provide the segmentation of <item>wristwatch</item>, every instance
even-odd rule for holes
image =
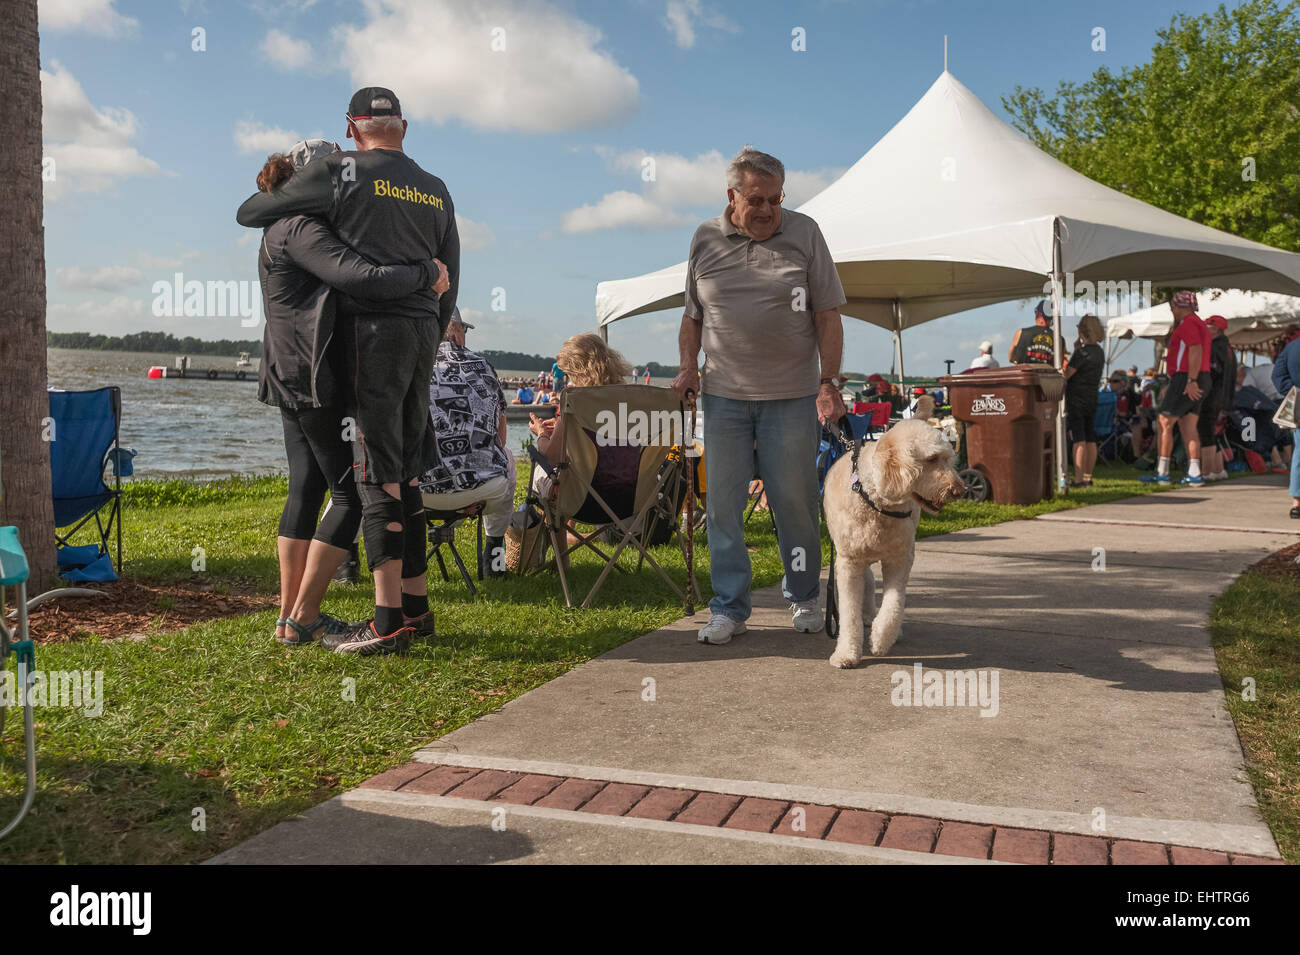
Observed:
[[[836,383],[838,376],[834,376],[832,377],[824,377],[819,380],[821,385],[829,384],[833,385]]]

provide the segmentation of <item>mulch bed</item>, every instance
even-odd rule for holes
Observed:
[[[1300,585],[1300,543],[1296,543],[1280,550],[1251,566],[1249,570],[1274,579],[1287,580]]]
[[[148,635],[177,630],[197,622],[248,614],[277,607],[275,596],[240,593],[215,593],[212,586],[186,583],[152,584],[126,580],[76,585],[105,592],[104,597],[64,597],[44,603],[31,612],[29,619],[32,638],[43,643],[67,642],[94,634],[106,639],[143,638]],[[6,609],[14,607],[12,590],[6,597]]]

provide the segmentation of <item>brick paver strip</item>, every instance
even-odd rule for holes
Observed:
[[[1051,834],[1045,831],[1008,828],[998,828],[994,836],[991,858],[995,861],[1012,863],[1045,865],[1049,863]]]
[[[649,787],[615,782],[607,785],[587,803],[581,807],[581,811],[607,815],[622,816],[649,792]]]
[[[1286,865],[1283,860],[1131,840],[1110,840],[1100,837],[984,825],[813,804],[792,804],[781,800],[510,771],[409,762],[364,781],[359,788],[494,801],[558,809],[797,836],[828,841],[1023,864],[1090,865],[1166,864],[1185,865]],[[801,810],[804,829],[794,828]]]
[[[904,815],[892,816],[880,842],[880,847],[922,852],[931,852],[940,824],[938,819]]]
[[[360,788],[388,790],[393,791],[416,778],[430,772],[433,768],[430,764],[414,761],[403,765],[393,768],[368,779],[360,784]]]
[[[545,796],[538,800],[533,804],[541,807],[568,810],[576,810],[605,786],[604,782],[573,778],[567,778],[558,786]]]
[[[465,782],[478,774],[479,770],[461,767],[443,765],[436,768],[425,774],[415,778],[401,787],[399,791],[441,796],[453,788]]]
[[[482,771],[445,794],[453,797],[478,800],[487,800],[508,787],[522,780],[525,774],[517,772],[487,769]]]
[[[742,801],[739,796],[708,792],[699,792],[678,815],[674,821],[684,823],[718,827]]]
[[[826,837],[830,841],[842,842],[873,847],[879,839],[888,819],[885,814],[855,809],[843,809],[838,815]]]
[[[1150,843],[1116,840],[1111,848],[1111,860],[1114,865],[1169,865],[1168,851],[1164,845]]]
[[[1172,865],[1226,865],[1230,863],[1227,853],[1196,848],[1173,846],[1171,849]]]
[[[780,801],[755,797],[745,797],[736,809],[723,825],[724,828],[739,829],[758,832],[770,832],[785,813],[788,803]]]
[[[1108,848],[1106,840],[1098,837],[1058,834],[1053,837],[1052,864],[1063,865],[1106,865],[1108,861]]]
[[[625,814],[629,817],[665,821],[669,821],[696,795],[695,791],[660,787],[655,787],[642,799]]]
[[[551,792],[563,781],[564,777],[535,774],[527,774],[521,779],[492,797],[492,801],[499,801],[522,805],[529,805]]]
[[[791,806],[774,830],[777,834],[819,839],[823,839],[838,811],[833,807],[795,803]],[[802,828],[795,828],[798,821]]]
[[[944,822],[934,849],[935,854],[980,859],[988,859],[994,835],[994,827],[957,822]]]

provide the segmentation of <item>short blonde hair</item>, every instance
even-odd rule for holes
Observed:
[[[567,377],[569,384],[579,388],[623,383],[632,372],[632,367],[619,352],[611,348],[597,333],[583,333],[571,337],[563,343],[556,357],[556,363]]]
[[[1078,329],[1082,337],[1091,344],[1098,344],[1104,339],[1104,328],[1096,315],[1089,314],[1082,317],[1078,324]]]

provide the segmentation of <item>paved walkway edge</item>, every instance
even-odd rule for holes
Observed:
[[[1280,535],[1294,538],[1300,535],[1300,531],[1258,527],[1238,527],[1222,525],[1114,519],[1110,518],[1094,518],[1074,516],[1075,511],[1062,511],[1037,516],[1033,519],[1059,522],[1114,525],[1177,529]]]
[[[816,805],[831,805],[895,814],[909,814],[965,822],[1185,846],[1277,859],[1281,858],[1270,832],[1263,824],[1258,827],[1108,815],[1106,832],[1096,833],[1089,814],[967,804],[911,796],[748,781],[674,775],[623,769],[462,754],[436,749],[437,743],[414,754],[414,760],[424,763],[588,779],[655,787],[706,791]],[[451,803],[463,805],[467,800],[451,799]]]
[[[499,802],[379,790],[356,789],[337,797],[349,808],[362,809],[368,805],[419,807],[481,812],[490,819],[493,811],[504,811],[508,814],[679,834],[683,832],[737,841],[782,845],[869,858],[877,862],[922,865],[1008,865],[1013,863],[939,855],[915,851],[829,842],[803,837],[720,828],[712,826],[605,815]]]

